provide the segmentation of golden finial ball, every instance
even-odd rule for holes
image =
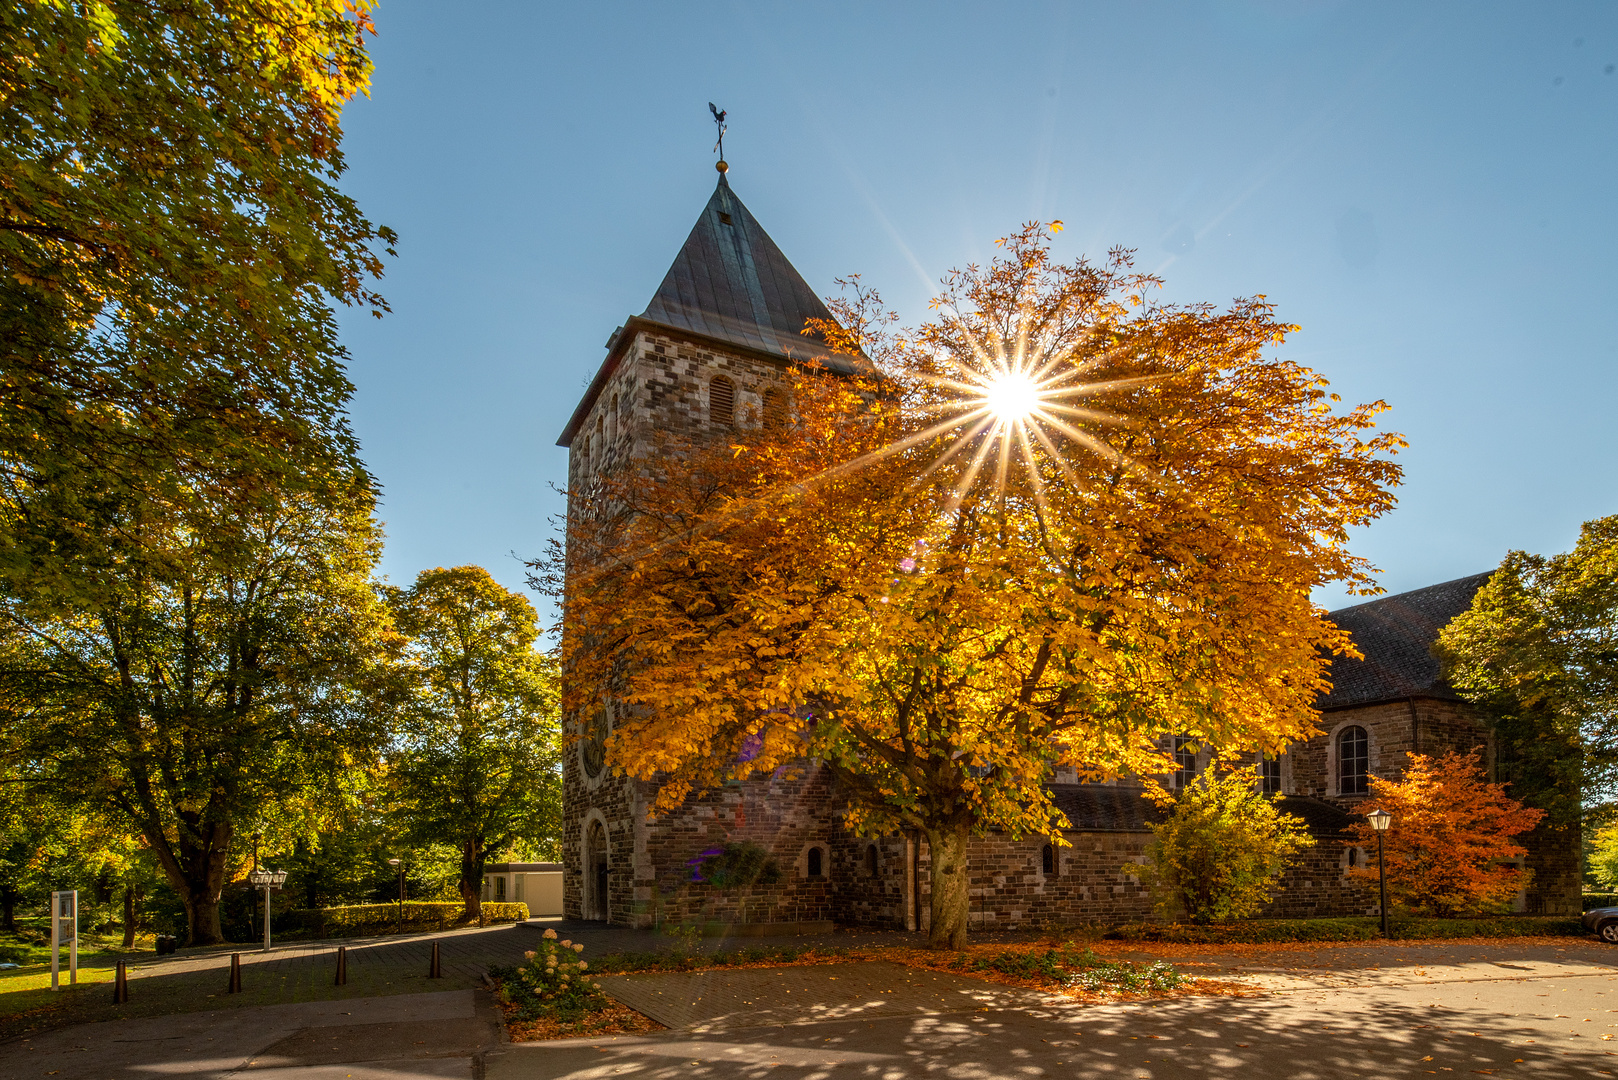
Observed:
[[[716,162],[716,169],[719,173],[723,174],[728,171],[728,163],[722,159]]]

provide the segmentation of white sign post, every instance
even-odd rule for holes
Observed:
[[[78,913],[77,890],[52,892],[50,901],[52,953],[51,970],[51,987],[53,991],[59,989],[60,947],[65,940],[69,946],[69,961],[70,985],[76,985],[77,965],[77,919]]]
[[[249,875],[249,883],[263,888],[265,901],[263,951],[267,952],[271,950],[271,913],[270,890],[282,888],[288,874],[286,870],[275,871],[264,868],[253,870]]]

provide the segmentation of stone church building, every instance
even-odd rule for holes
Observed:
[[[925,928],[928,913],[926,844],[907,837],[860,838],[842,827],[832,777],[808,764],[796,776],[751,779],[689,800],[678,811],[648,822],[649,785],[612,775],[601,748],[612,718],[603,714],[564,759],[563,907],[567,916],[630,925],[696,919],[726,923],[861,924]],[[654,429],[696,433],[750,423],[782,406],[788,365],[812,359],[848,374],[851,363],[801,333],[808,319],[830,319],[827,309],[720,175],[718,185],[644,312],[627,320],[608,340],[606,356],[558,441],[570,450],[568,484],[575,491],[594,473],[626,460]],[[1467,608],[1485,573],[1345,608],[1330,617],[1349,629],[1366,659],[1333,663],[1331,693],[1321,701],[1321,733],[1264,765],[1264,790],[1281,795],[1284,809],[1304,819],[1319,841],[1288,874],[1268,914],[1286,916],[1365,914],[1375,910],[1372,891],[1345,875],[1366,853],[1345,845],[1343,834],[1372,777],[1397,778],[1410,753],[1489,747],[1489,736],[1441,677],[1429,649],[1443,625]],[[1065,845],[993,835],[975,841],[969,860],[972,925],[981,927],[1133,921],[1151,917],[1153,904],[1140,870],[1156,811],[1136,783],[1080,784],[1058,775],[1052,793],[1070,822]],[[1579,911],[1577,839],[1538,831],[1527,838],[1535,881],[1517,905],[1529,913]],[[744,841],[767,848],[782,872],[778,883],[720,892],[690,881],[693,860],[727,842]],[[1176,747],[1180,770],[1169,782],[1183,783],[1208,761]]]

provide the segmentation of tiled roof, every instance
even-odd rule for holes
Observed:
[[[1440,677],[1439,664],[1430,651],[1440,632],[1454,617],[1468,609],[1477,590],[1489,579],[1491,573],[1482,573],[1341,609],[1328,615],[1337,625],[1349,631],[1364,660],[1335,657],[1330,668],[1331,692],[1318,702],[1321,709],[1335,709],[1409,697],[1456,698],[1454,691]]]
[[[1140,788],[1092,784],[1053,784],[1050,788],[1055,803],[1069,819],[1071,832],[1149,832],[1150,825],[1163,820],[1166,813],[1145,797]],[[1333,804],[1317,798],[1298,796],[1286,796],[1279,800],[1279,809],[1302,819],[1311,835],[1328,835],[1342,832],[1355,818]]]
[[[715,190],[641,318],[648,321],[750,349],[792,359],[816,359],[834,369],[850,374],[854,369],[848,357],[829,352],[821,338],[802,334],[809,319],[831,320],[831,313],[721,176]]]
[[[1089,832],[1147,832],[1149,824],[1162,820],[1164,814],[1135,787],[1117,787],[1095,784],[1052,784],[1050,790],[1054,801],[1067,817],[1072,831]]]

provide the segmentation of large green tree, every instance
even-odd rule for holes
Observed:
[[[1548,826],[1576,829],[1584,806],[1612,798],[1618,787],[1618,515],[1585,522],[1573,551],[1549,557],[1513,550],[1477,594],[1471,607],[1443,629],[1436,648],[1451,684],[1485,713],[1496,733],[1498,779],[1511,782],[1512,795],[1548,813]]]
[[[343,170],[339,109],[368,83],[369,0],[19,0],[0,11],[0,574],[16,589],[90,608],[133,563],[165,558],[164,548],[146,549],[146,519],[202,481],[215,484],[214,496],[264,508],[289,487],[313,491],[344,486],[360,466],[343,407],[350,391],[333,311],[336,303],[384,310],[371,285],[394,234],[369,222],[336,184]]]
[[[218,907],[222,888],[242,862],[243,833],[363,763],[382,739],[361,694],[385,620],[369,576],[381,546],[367,486],[356,480],[346,500],[284,497],[279,505],[243,518],[238,507],[195,494],[167,521],[146,524],[139,543],[164,557],[108,581],[95,611],[59,612],[54,604],[18,595],[0,596],[0,710],[8,775],[32,787],[103,812],[143,838],[184,904],[192,944],[222,941]]]
[[[536,649],[537,619],[529,600],[502,587],[480,566],[424,570],[410,588],[387,590],[396,632],[388,702],[398,729],[389,773],[406,834],[417,844],[443,840],[460,848],[459,888],[468,918],[479,914],[484,866],[491,853],[520,844],[544,843],[559,836],[561,803],[556,683],[553,660]]]

